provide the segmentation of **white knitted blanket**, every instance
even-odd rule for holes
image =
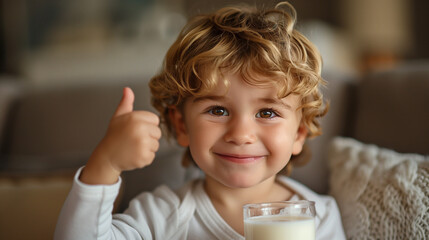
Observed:
[[[353,139],[337,137],[333,142],[330,151],[330,163],[331,177],[330,181],[331,193],[337,200],[341,213],[346,234],[348,239],[429,239],[429,157],[415,154],[402,154],[386,149],[380,148],[374,145],[365,145]]]

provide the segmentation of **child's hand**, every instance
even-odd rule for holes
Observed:
[[[80,178],[81,181],[90,184],[111,184],[116,182],[121,172],[127,170],[131,170],[144,167],[152,163],[159,146],[159,140],[161,136],[161,131],[159,127],[159,118],[156,114],[145,111],[133,111],[134,94],[130,88],[124,88],[122,99],[117,108],[111,120],[106,134],[93,153],[84,169]]]

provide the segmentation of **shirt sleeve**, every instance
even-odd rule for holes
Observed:
[[[81,240],[90,239],[128,239],[182,239],[186,238],[187,232],[187,225],[192,217],[194,211],[195,205],[188,190],[182,197],[178,195],[166,186],[160,186],[152,192],[145,192],[140,194],[130,202],[129,207],[123,214],[112,214],[114,202],[119,192],[121,181],[121,177],[117,183],[110,185],[89,185],[82,183],[79,179],[82,168],[76,173],[72,188],[62,208],[57,224],[54,236],[54,240],[66,240],[77,239]]]
[[[122,235],[115,232],[119,232],[112,227],[112,212],[114,202],[119,192],[121,182],[121,178],[114,185],[89,185],[82,182],[78,179],[83,168],[82,166],[75,175],[72,188],[61,210],[55,231],[54,238],[56,240],[87,239],[114,239],[110,237],[115,235],[118,236],[116,239],[126,239],[125,237],[120,237]]]

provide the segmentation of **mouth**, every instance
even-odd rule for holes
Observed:
[[[245,164],[252,163],[263,159],[267,156],[263,155],[242,155],[230,154],[226,154],[214,153],[219,157],[227,161],[241,164]]]

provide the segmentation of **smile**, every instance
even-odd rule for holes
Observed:
[[[245,164],[252,163],[265,158],[265,156],[259,156],[241,155],[236,155],[226,154],[214,153],[222,159],[226,160],[227,161],[241,164]]]

